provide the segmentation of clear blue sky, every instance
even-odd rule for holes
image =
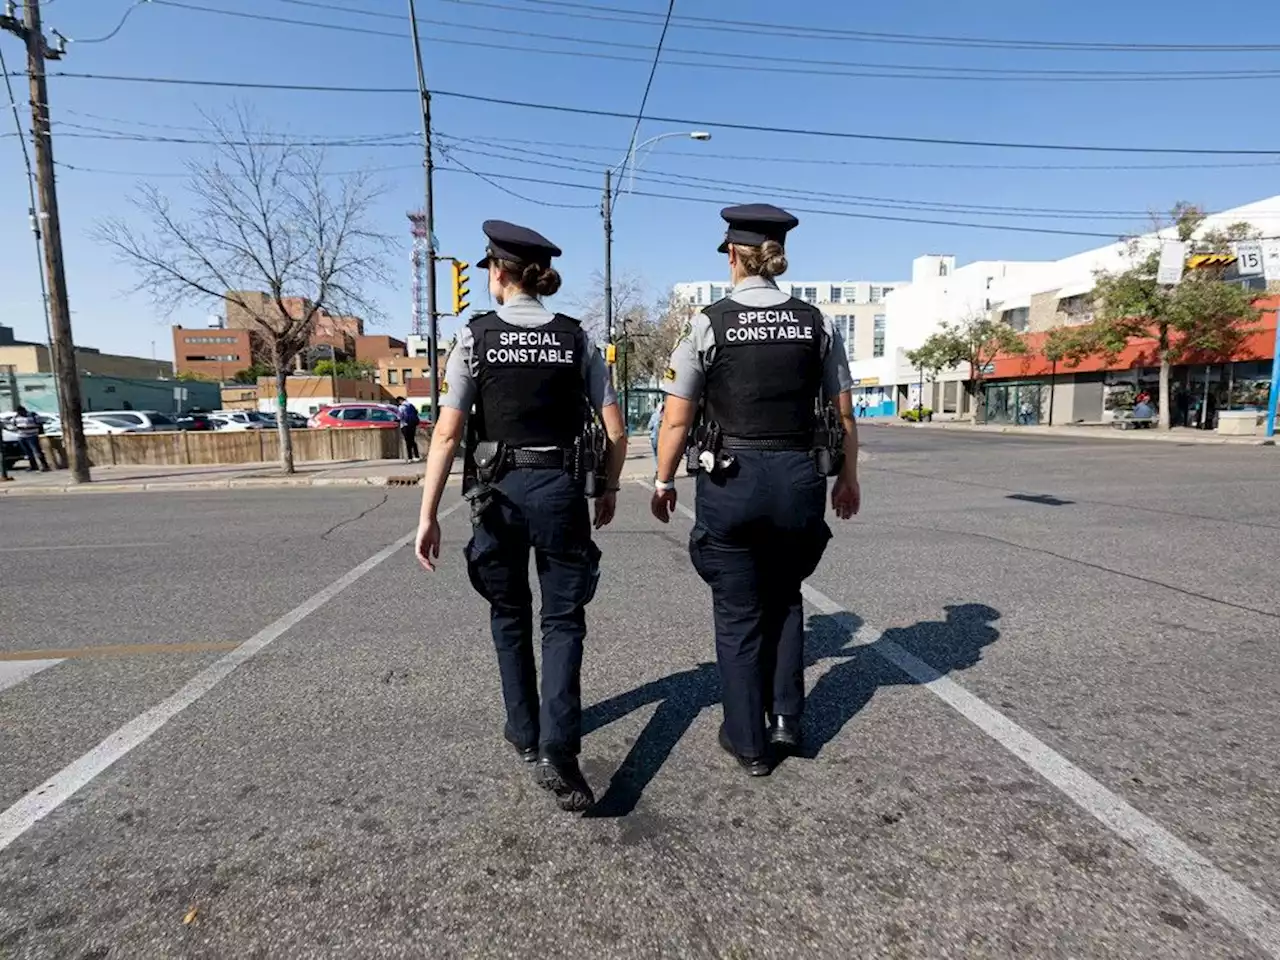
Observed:
[[[956,69],[1189,72],[1276,69],[1276,52],[1054,52],[856,41],[833,31],[1150,44],[1280,43],[1280,8],[1254,3],[1247,14],[1180,0],[1046,4],[993,0],[977,5],[910,0],[876,5],[818,0],[796,5],[751,0],[676,0],[676,16],[723,18],[711,31],[674,22],[649,100],[648,114],[693,120],[715,134],[711,143],[668,141],[644,161],[642,174],[708,178],[676,184],[637,181],[637,189],[714,199],[710,204],[623,195],[616,216],[615,270],[641,275],[655,297],[675,280],[720,277],[720,203],[760,200],[813,209],[998,224],[979,229],[803,213],[788,249],[796,278],[906,279],[912,258],[925,252],[953,252],[960,260],[1054,258],[1101,244],[1105,239],[1012,232],[999,225],[1118,234],[1143,227],[1141,211],[1163,209],[1182,198],[1219,210],[1280,192],[1280,156],[1209,157],[1073,153],[876,142],[717,129],[715,121],[907,136],[1072,144],[1280,149],[1268,123],[1280,79],[1086,83],[956,79]],[[596,190],[501,181],[528,197],[583,209],[553,208],[513,197],[468,174],[441,170],[437,178],[437,232],[443,251],[474,261],[482,248],[481,220],[499,217],[536,227],[564,248],[562,305],[587,288],[603,260],[598,191],[603,169],[622,159],[632,122],[465,101],[443,91],[632,113],[638,108],[667,0],[615,0],[593,4],[648,12],[642,23],[594,18],[581,6],[522,0],[419,0],[436,128],[444,136],[503,140],[453,155],[479,172],[566,181]],[[235,101],[250,102],[263,125],[309,138],[415,133],[420,126],[416,96],[244,91],[55,78],[49,83],[59,162],[59,183],[73,320],[77,341],[106,350],[171,356],[169,330],[144,297],[125,295],[129,278],[88,235],[98,218],[130,212],[125,197],[148,178],[182,202],[182,161],[208,147],[101,138],[92,128],[145,136],[198,137],[199,110],[223,112]],[[412,87],[415,79],[402,0],[321,0],[352,11],[326,10],[287,0],[182,0],[201,6],[396,33],[388,37],[248,20],[156,4],[141,6],[110,42],[77,45],[53,71],[279,83]],[[0,137],[0,281],[4,294],[0,320],[31,340],[44,338],[18,142]],[[390,319],[382,330],[402,336],[410,324],[407,210],[421,205],[420,153],[407,137],[398,147],[332,149],[333,170],[375,166],[388,191],[377,213],[382,228],[406,239],[394,267],[402,282],[374,293]],[[45,8],[46,25],[74,38],[92,39],[113,30],[132,0],[55,0]],[[1123,212],[1122,219],[875,208],[847,196],[940,203]],[[865,63],[952,68],[953,74],[924,79],[818,75],[810,71],[876,72]],[[832,31],[815,37],[731,31],[741,21],[775,23],[794,10],[797,26]],[[24,63],[17,39],[0,34],[10,70]],[[683,126],[651,120],[642,124],[641,138]],[[525,37],[530,32],[607,42],[594,45]],[[1007,169],[1008,165],[1123,167],[1128,169]],[[179,319],[198,325],[207,310],[193,309]],[[846,195],[796,197],[781,190]],[[15,81],[25,111],[25,79]]]

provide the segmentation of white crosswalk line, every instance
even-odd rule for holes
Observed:
[[[0,661],[0,692],[16,685],[44,670],[63,662],[61,659],[39,659],[36,660]]]

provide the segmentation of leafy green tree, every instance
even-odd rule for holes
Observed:
[[[989,366],[999,354],[1021,355],[1028,351],[1021,337],[1008,325],[983,313],[975,313],[956,323],[942,322],[938,331],[930,336],[919,348],[905,352],[912,365],[934,373],[962,365],[968,365],[966,389],[971,401],[972,416],[976,421],[982,384]]]
[[[1149,240],[1134,240],[1128,250],[1129,265],[1120,271],[1097,271],[1094,291],[1095,319],[1089,324],[1068,330],[1054,340],[1053,348],[1072,367],[1088,356],[1102,356],[1112,363],[1133,340],[1153,340],[1160,370],[1159,429],[1171,429],[1170,375],[1172,366],[1196,354],[1225,360],[1239,348],[1260,313],[1254,305],[1257,293],[1224,278],[1225,266],[1189,271],[1178,285],[1160,285],[1157,280],[1160,246]],[[1171,214],[1178,238],[1189,243],[1191,253],[1225,253],[1231,242],[1257,237],[1257,233],[1249,224],[1239,223],[1195,237],[1206,216],[1199,208],[1188,204],[1177,204]]]
[[[177,374],[175,380],[183,382],[217,382],[216,379],[207,375],[193,371],[184,371]]]
[[[256,384],[260,378],[272,376],[273,372],[272,368],[267,364],[254,363],[249,368],[239,371],[233,375],[232,381],[238,384]]]
[[[342,379],[348,379],[372,381],[376,367],[368,361],[356,360],[341,360],[335,361],[327,358],[318,361],[313,364],[311,372],[318,376],[335,376]]]

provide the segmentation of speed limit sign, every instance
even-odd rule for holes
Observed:
[[[1238,242],[1234,246],[1237,262],[1237,271],[1239,276],[1255,276],[1263,274],[1263,263],[1262,244],[1257,241]]]

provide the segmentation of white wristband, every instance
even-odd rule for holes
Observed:
[[[663,481],[655,479],[655,492],[668,492],[676,489],[676,485],[674,481]]]

